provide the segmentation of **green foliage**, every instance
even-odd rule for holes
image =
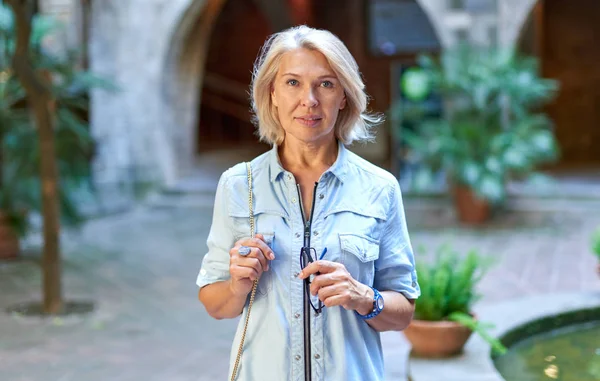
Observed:
[[[415,318],[422,320],[436,321],[444,319],[454,312],[470,313],[472,306],[480,297],[476,292],[475,287],[490,266],[491,262],[474,251],[470,251],[465,255],[461,255],[448,245],[443,245],[438,248],[434,261],[430,264],[423,261],[417,262],[417,270],[421,292],[415,311]]]
[[[593,232],[592,237],[592,250],[593,252],[598,258],[600,261],[600,226]]]
[[[493,350],[498,353],[503,353],[505,349],[500,342],[488,334],[489,325],[475,320],[471,315],[473,304],[481,297],[476,291],[476,286],[493,262],[488,258],[484,258],[475,251],[471,250],[463,256],[447,245],[443,245],[438,248],[434,261],[430,263],[422,261],[417,261],[417,271],[421,291],[421,295],[415,304],[415,318],[420,320],[433,321],[450,320],[455,321],[469,328],[478,334],[491,345]]]
[[[494,354],[501,355],[506,353],[507,349],[501,342],[501,341],[489,334],[488,330],[495,327],[491,324],[482,322],[476,319],[472,316],[461,312],[453,312],[448,316],[448,320],[454,321],[468,328],[482,337],[485,341],[489,343]]]
[[[492,202],[501,202],[505,197],[505,181],[512,176],[524,177],[534,175],[537,167],[541,164],[554,161],[558,156],[558,146],[552,130],[552,124],[548,117],[537,110],[555,96],[558,88],[556,81],[538,77],[538,61],[534,58],[522,57],[510,52],[465,46],[459,46],[455,49],[445,50],[439,62],[427,56],[420,57],[419,63],[428,77],[434,92],[443,98],[446,110],[443,118],[426,118],[425,105],[405,102],[395,105],[392,112],[402,124],[408,122],[416,126],[415,132],[403,129],[401,133],[417,162],[422,164],[421,172],[415,175],[425,187],[438,171],[444,171],[451,182],[467,185],[473,189],[483,198]]]
[[[87,93],[91,88],[98,87],[113,89],[109,82],[77,68],[78,56],[75,51],[68,51],[61,54],[53,54],[43,47],[45,39],[62,27],[55,19],[45,16],[34,16],[32,21],[31,48],[30,52],[34,68],[39,71],[44,70],[50,72],[52,79],[52,91],[56,101],[55,137],[57,161],[60,179],[59,194],[63,222],[67,224],[77,224],[82,218],[76,199],[77,192],[84,188],[92,189],[89,185],[90,171],[90,162],[94,152],[94,143],[86,120],[88,101]],[[40,153],[37,131],[27,105],[26,95],[12,68],[12,58],[14,53],[16,36],[12,11],[6,6],[0,5],[0,210],[10,218],[17,232],[23,234],[28,230],[27,220],[30,212],[41,212]]]

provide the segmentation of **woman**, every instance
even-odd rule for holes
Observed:
[[[258,237],[250,239],[247,175],[245,164],[240,164],[223,173],[218,185],[212,226],[207,240],[209,251],[204,258],[198,279],[199,298],[211,316],[217,319],[234,318],[245,312],[254,279],[260,280],[252,309],[239,372],[238,380],[303,380],[308,366],[313,380],[384,380],[383,360],[379,331],[404,329],[410,322],[419,290],[398,182],[391,174],[369,163],[346,149],[344,144],[373,139],[369,128],[378,119],[366,114],[367,98],[357,64],[343,43],[330,32],[300,26],[275,34],[267,41],[256,63],[252,86],[253,106],[261,139],[273,145],[273,149],[252,160],[254,208]],[[310,348],[304,348],[304,299],[310,290]],[[244,324],[242,318],[235,337],[231,359],[233,365]]]

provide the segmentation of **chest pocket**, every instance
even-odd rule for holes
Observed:
[[[366,285],[372,286],[374,279],[374,271],[375,273],[374,262],[379,258],[379,241],[363,235],[348,233],[339,233],[340,251],[340,260],[344,265],[353,278]]]

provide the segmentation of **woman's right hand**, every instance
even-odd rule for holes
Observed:
[[[265,241],[261,234],[256,234],[254,238],[243,238],[237,241],[235,245],[230,251],[230,264],[229,269],[231,277],[230,282],[230,288],[233,294],[237,296],[247,296],[252,289],[253,281],[259,278],[263,271],[268,271],[269,267],[269,261],[275,258],[274,254]],[[240,255],[238,251],[243,246],[251,247],[251,252],[245,256]]]

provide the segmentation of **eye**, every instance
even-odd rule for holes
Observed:
[[[298,81],[294,79],[289,79],[286,83],[289,85],[294,86],[298,85]]]
[[[326,80],[321,83],[321,86],[327,88],[333,87],[333,83],[330,81]]]

